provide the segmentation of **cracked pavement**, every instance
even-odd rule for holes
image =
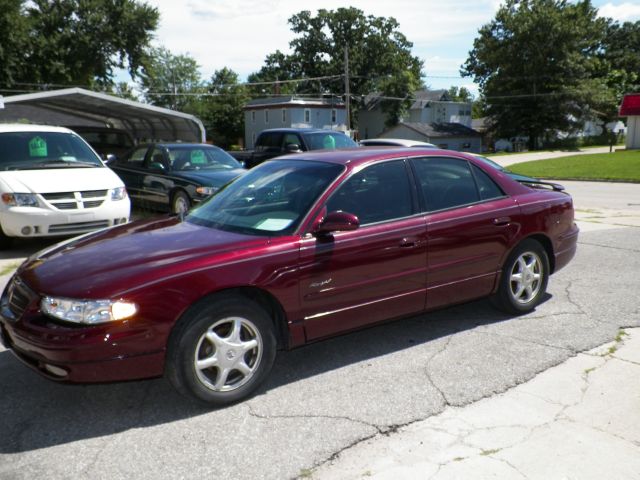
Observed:
[[[269,382],[251,400],[219,410],[208,410],[177,395],[163,379],[109,385],[59,385],[45,380],[17,362],[10,353],[0,347],[0,480],[46,477],[51,479],[190,478],[204,475],[234,478],[412,478],[394,463],[397,455],[406,463],[403,468],[425,468],[418,471],[421,478],[466,478],[460,472],[463,466],[480,478],[485,468],[502,478],[639,478],[640,375],[631,378],[640,361],[631,350],[640,351],[633,327],[640,327],[640,310],[636,298],[640,291],[640,248],[637,226],[620,227],[614,212],[624,209],[625,195],[630,203],[640,204],[640,185],[620,187],[619,197],[606,191],[618,192],[616,184],[576,186],[576,207],[581,209],[582,195],[594,195],[605,214],[598,222],[581,221],[579,253],[569,266],[551,277],[546,301],[530,314],[513,318],[493,310],[487,300],[409,318],[279,354]],[[630,334],[612,356],[602,356],[591,349],[614,340],[624,327]],[[28,252],[3,252],[0,264],[13,265]],[[374,458],[364,462],[358,453],[376,444],[385,445]],[[592,467],[569,447],[578,444],[585,459],[597,459],[600,464]],[[609,455],[603,447],[605,440],[614,443],[619,456]],[[530,477],[529,466],[537,462],[547,469]],[[566,471],[559,468],[559,459],[567,457]],[[625,375],[616,374],[618,365],[625,365]],[[611,197],[613,203],[608,211],[604,200]],[[627,215],[640,215],[637,210],[625,209]],[[585,208],[594,208],[584,196]],[[601,382],[610,379],[612,388]]]
[[[366,478],[412,479],[419,478],[434,480],[467,478],[562,479],[640,478],[640,382],[640,328],[626,330],[615,342],[577,355],[503,394],[462,407],[447,408],[440,414],[401,429],[393,436],[371,438],[346,451],[309,474],[309,478],[336,479],[342,480]]]

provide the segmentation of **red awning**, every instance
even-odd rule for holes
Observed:
[[[624,96],[620,109],[619,116],[631,116],[640,115],[640,93],[635,94],[629,94]]]

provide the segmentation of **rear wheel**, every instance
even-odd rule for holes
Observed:
[[[492,299],[495,306],[508,313],[525,313],[534,309],[540,302],[546,291],[550,268],[547,253],[540,243],[528,238],[515,248],[503,266],[498,293]]]
[[[274,362],[276,350],[276,341],[272,322],[264,310],[249,300],[233,297],[226,299],[220,299],[198,305],[187,312],[181,322],[180,330],[173,335],[169,343],[167,358],[167,376],[176,389],[186,395],[213,405],[223,405],[235,402],[249,396],[267,376]]]

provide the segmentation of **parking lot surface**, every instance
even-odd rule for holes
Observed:
[[[624,204],[627,220],[640,217],[640,189],[629,189],[616,205],[617,185],[573,182],[577,212],[599,208],[600,218],[582,218],[578,254],[570,265],[551,277],[546,300],[533,313],[519,317],[507,316],[494,310],[487,301],[480,301],[379,326],[281,354],[267,383],[251,400],[223,409],[209,410],[178,396],[164,379],[106,385],[77,386],[60,385],[47,381],[20,364],[11,353],[0,348],[0,479],[39,478],[193,478],[197,476],[280,479],[313,476],[312,469],[365,441],[434,416],[453,406],[463,406],[505,391],[570,358],[615,339],[622,327],[640,327],[640,314],[636,298],[640,288],[640,240],[633,220],[620,223],[617,213]],[[3,282],[20,259],[44,245],[39,242],[2,253]]]

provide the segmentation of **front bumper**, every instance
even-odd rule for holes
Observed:
[[[130,200],[126,198],[118,201],[105,200],[102,205],[96,208],[92,208],[73,210],[58,210],[54,208],[36,207],[3,207],[0,211],[0,224],[5,235],[12,237],[42,237],[76,235],[127,222],[130,215]]]
[[[158,339],[158,333],[150,322],[125,321],[93,326],[77,326],[55,321],[39,313],[38,306],[40,297],[23,284],[16,287],[13,278],[2,296],[0,307],[0,327],[3,345],[25,364],[51,380],[73,383],[91,383],[130,380],[155,377],[163,375],[165,348],[158,346],[165,344],[166,339]],[[16,303],[21,311],[16,315]]]

